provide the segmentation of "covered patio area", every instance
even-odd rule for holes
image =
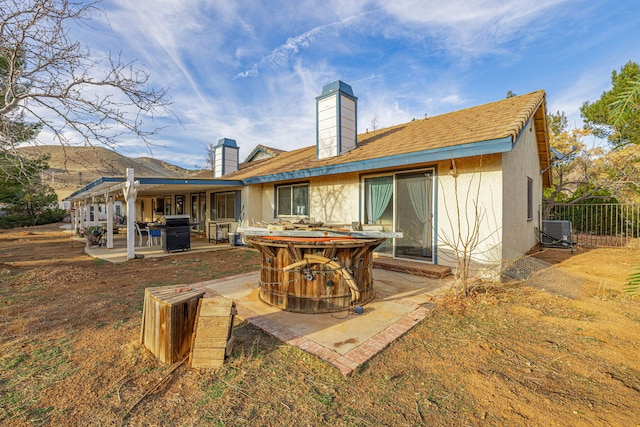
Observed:
[[[164,250],[161,244],[147,245],[147,237],[143,237],[142,245],[136,245],[140,242],[138,236],[135,236],[135,258],[145,258],[162,257],[186,254],[190,253],[205,252],[229,249],[233,247],[227,242],[216,243],[200,236],[192,233],[190,242],[192,247],[189,250],[168,252]],[[108,261],[114,263],[122,263],[127,261],[128,257],[127,242],[127,238],[126,234],[115,234],[113,237],[113,248],[108,248],[105,246],[89,245],[86,238],[77,236],[73,239],[87,243],[86,244],[85,252],[90,256]]]
[[[178,238],[186,233],[183,227],[191,230],[194,243],[190,248],[191,252],[203,249],[203,244],[211,249],[215,247],[204,241],[197,242],[198,236],[218,237],[225,240],[234,233],[242,217],[242,205],[236,196],[243,181],[201,178],[172,178],[134,177],[134,169],[128,168],[124,177],[103,177],[91,183],[69,196],[66,200],[73,204],[70,212],[72,228],[75,233],[94,232],[95,227],[103,227],[104,231],[106,248],[98,247],[88,248],[94,253],[98,253],[106,259],[116,259],[120,262],[119,248],[122,243],[120,233],[124,231],[126,237],[124,241],[126,259],[134,259],[138,256],[161,256],[163,251],[157,248],[143,248],[139,241],[138,233],[145,228],[164,233],[172,235],[171,244],[167,238],[167,245],[177,250],[188,247],[188,241]],[[235,209],[223,209],[226,205],[218,208],[215,203],[219,194],[233,196]]]

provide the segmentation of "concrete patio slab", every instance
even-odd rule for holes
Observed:
[[[149,246],[145,244],[138,246],[138,237],[136,237],[135,255],[140,257],[151,258],[188,254],[221,250],[227,250],[233,248],[229,243],[219,243],[209,242],[207,239],[192,237],[190,242],[191,246],[189,250],[181,251],[165,252],[160,244]],[[126,235],[116,235],[114,238],[114,247],[109,249],[103,246],[91,246],[87,243],[85,238],[74,236],[73,239],[77,241],[82,242],[86,245],[85,249],[85,253],[90,256],[114,263],[122,263],[127,262]],[[146,237],[143,242],[146,243]]]
[[[376,295],[373,301],[365,305],[363,314],[356,314],[352,311],[320,314],[308,314],[287,312],[259,300],[259,272],[192,284],[191,288],[199,288],[206,291],[205,297],[221,296],[235,301],[239,317],[281,340],[319,357],[338,368],[344,375],[348,375],[396,339],[401,336],[426,317],[429,311],[435,307],[434,297],[449,289],[453,278],[433,279],[374,268],[373,275]]]
[[[344,375],[348,375],[418,323],[435,307],[434,298],[450,288],[453,281],[452,275],[441,278],[426,277],[421,274],[404,273],[382,268],[373,268],[375,298],[364,306],[363,314],[356,314],[352,311],[320,314],[308,314],[288,312],[262,302],[259,297],[259,271],[241,275],[192,284],[188,286],[206,291],[205,297],[220,296],[231,299],[235,302],[239,317],[281,340],[319,357],[339,369]],[[160,246],[136,246],[135,253],[147,257],[161,257],[200,252],[233,249],[229,244],[213,244],[204,239],[192,239],[190,251],[166,253]],[[127,261],[125,236],[118,236],[114,241],[114,249],[86,245],[85,251],[88,255],[116,263]]]

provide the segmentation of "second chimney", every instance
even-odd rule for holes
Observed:
[[[235,140],[227,138],[221,138],[214,148],[214,177],[217,178],[221,177],[238,170],[239,156],[239,149]]]

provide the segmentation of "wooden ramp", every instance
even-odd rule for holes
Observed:
[[[232,332],[234,317],[236,313],[235,304],[232,300],[220,297],[201,299],[198,308],[193,333],[189,362],[191,367],[198,368],[216,368],[222,366],[227,355],[231,353],[233,342]]]
[[[451,274],[451,268],[443,266],[422,262],[414,262],[406,260],[395,259],[390,257],[376,256],[373,261],[373,267],[403,273],[412,274],[418,276],[437,279],[441,279]]]

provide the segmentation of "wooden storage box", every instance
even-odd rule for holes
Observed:
[[[187,287],[166,286],[145,289],[142,324],[140,342],[164,363],[172,363],[182,360],[189,353],[193,330],[197,312],[198,304],[205,292],[201,290],[195,290]]]
[[[233,343],[232,331],[234,319],[236,312],[235,303],[231,300],[220,297],[214,298],[205,298],[201,299],[198,309],[198,313],[194,328],[192,346],[190,356],[190,366],[197,368],[215,368],[223,365],[225,358],[231,351]]]

